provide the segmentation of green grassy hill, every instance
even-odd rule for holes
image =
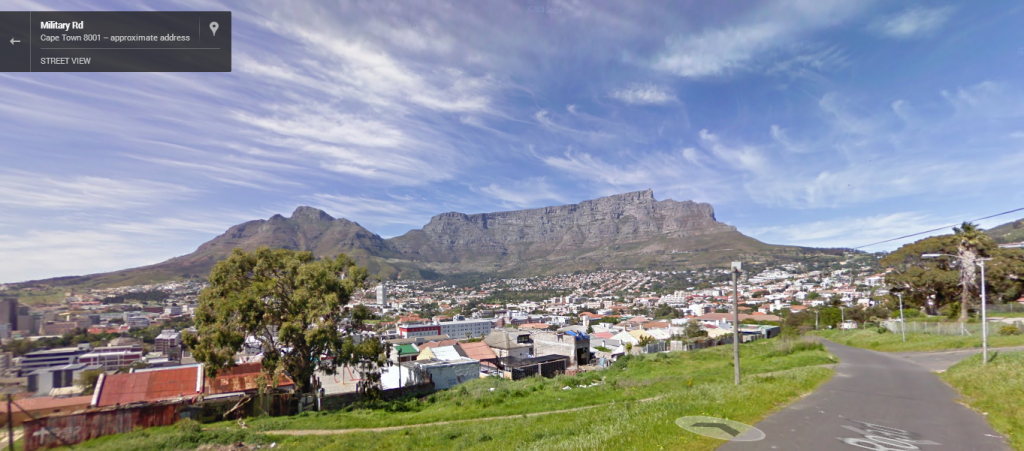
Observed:
[[[725,346],[700,351],[653,354],[619,361],[609,369],[550,379],[534,378],[518,381],[491,378],[475,380],[424,398],[399,401],[369,409],[304,414],[292,417],[248,419],[249,428],[241,431],[234,421],[204,425],[202,432],[185,431],[177,427],[155,428],[91,441],[76,446],[75,450],[153,450],[194,449],[199,443],[277,443],[278,449],[321,450],[348,449],[413,449],[428,450],[473,449],[652,449],[713,450],[724,442],[681,430],[674,422],[678,417],[700,415],[719,417],[752,424],[807,393],[829,378],[834,360],[818,342],[773,340],[742,345],[743,385],[733,386],[731,347]],[[345,433],[318,434],[347,429]]]

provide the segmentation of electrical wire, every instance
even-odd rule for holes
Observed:
[[[878,242],[853,248],[855,250],[873,246],[903,239],[938,231],[958,226],[958,224],[951,225],[925,231],[907,235]],[[1024,210],[1024,207],[1012,210],[968,221],[973,223],[974,222],[992,218]]]

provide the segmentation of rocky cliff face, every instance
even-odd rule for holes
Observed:
[[[347,253],[375,274],[387,277],[420,277],[428,271],[446,274],[471,273],[499,273],[509,275],[568,272],[601,268],[670,268],[726,262],[738,253],[756,252],[774,248],[737,232],[735,228],[716,221],[711,205],[689,201],[655,200],[651,190],[609,196],[573,204],[535,209],[481,214],[445,213],[435,216],[423,228],[386,240],[349,220],[337,218],[313,207],[298,207],[289,218],[278,215],[233,226],[223,234],[202,245],[193,253],[150,266],[108,273],[62,279],[61,285],[88,284],[92,286],[116,286],[127,283],[150,283],[192,276],[205,277],[216,262],[226,258],[235,247],[250,251],[260,246],[310,251],[319,258]]]
[[[574,204],[526,210],[480,214],[446,213],[434,216],[422,230],[415,230],[387,242],[397,253],[415,260],[446,263],[493,261],[507,259],[527,261],[534,258],[567,257],[589,249],[670,241],[723,232],[735,232],[735,228],[716,221],[712,205],[689,201],[655,200],[651,190],[609,196]]]

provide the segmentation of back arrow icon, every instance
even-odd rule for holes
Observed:
[[[10,42],[11,42],[12,46],[13,45],[16,43],[21,42],[20,40],[15,40],[13,37]]]

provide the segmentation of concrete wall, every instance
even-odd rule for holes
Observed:
[[[479,378],[480,366],[479,362],[470,362],[464,364],[436,366],[431,365],[423,367],[429,374],[434,384],[434,388],[438,390],[450,388],[461,383]]]
[[[541,332],[533,335],[535,356],[550,355],[562,355],[570,358],[569,365],[574,366],[578,365],[578,350],[583,350],[584,355],[589,355],[589,350],[591,343],[589,339],[583,340],[578,340],[573,335],[565,334],[559,337],[557,333],[545,332]],[[589,362],[582,362],[585,364]]]

